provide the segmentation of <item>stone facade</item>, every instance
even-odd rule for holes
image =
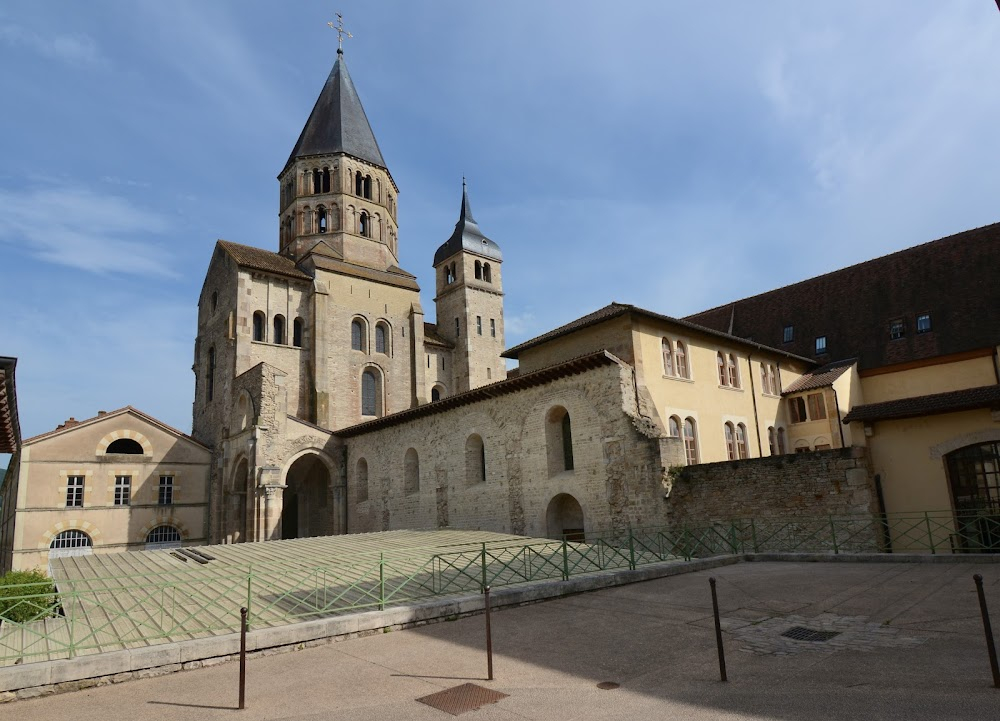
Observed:
[[[678,526],[752,518],[838,516],[879,513],[877,497],[867,452],[862,448],[847,448],[731,462],[710,463],[683,468],[675,480],[665,514],[671,525]]]

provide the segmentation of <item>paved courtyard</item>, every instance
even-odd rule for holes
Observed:
[[[1000,628],[1000,564],[741,563],[494,613],[495,682],[485,681],[484,621],[481,616],[351,640],[248,661],[248,710],[235,712],[238,666],[234,663],[0,706],[0,716],[24,721],[146,719],[446,719],[452,716],[414,700],[470,681],[509,696],[461,717],[477,719],[963,719],[1000,718],[1000,689],[993,689],[972,574],[983,574],[996,628]],[[730,682],[719,682],[708,577],[717,577]],[[828,632],[826,640],[798,640],[782,635],[797,627]],[[601,690],[600,682],[620,683],[620,688]]]

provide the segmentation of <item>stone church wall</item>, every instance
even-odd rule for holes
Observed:
[[[733,461],[719,462],[685,467],[674,482],[666,513],[671,525],[691,525],[742,518],[806,517],[878,513],[877,497],[866,448],[847,448]]]
[[[632,368],[614,362],[540,385],[346,438],[350,533],[407,528],[438,528],[480,529],[536,536],[550,535],[545,516],[552,498],[563,493],[572,495],[582,506],[587,534],[635,526],[656,525],[665,522],[663,469],[682,460],[684,452],[678,440],[658,438],[648,420],[638,416]],[[546,422],[555,407],[565,408],[571,419],[574,469],[551,471]],[[486,482],[476,478],[478,449],[467,445],[474,433],[485,442]],[[413,457],[416,453],[419,484],[413,487]],[[361,459],[367,467],[368,484],[358,475]]]

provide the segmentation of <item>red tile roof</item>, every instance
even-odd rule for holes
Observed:
[[[856,363],[856,359],[850,359],[825,365],[802,376],[787,387],[781,394],[785,395],[831,386],[843,373],[847,371]]]
[[[953,235],[686,317],[688,321],[722,330],[732,329],[733,334],[813,358],[815,338],[825,335],[829,352],[818,359],[856,357],[862,370],[1000,345],[1000,285],[995,276],[1000,265],[1000,223]],[[916,334],[916,316],[927,313],[931,315],[931,331]],[[904,321],[904,337],[890,340],[889,323],[897,319]],[[790,324],[795,329],[793,342],[783,342],[783,329]]]
[[[292,260],[279,254],[257,247],[243,245],[219,239],[218,245],[228,253],[238,265],[249,268],[303,280],[313,280],[310,276],[299,269]]]
[[[21,444],[15,385],[15,370],[17,359],[9,357],[0,357],[0,453],[14,454]],[[0,483],[4,479],[0,475]]]
[[[987,386],[863,405],[854,407],[843,420],[844,424],[860,420],[865,422],[895,419],[902,419],[927,415],[973,410],[983,408],[1000,408],[1000,385]]]
[[[736,345],[747,346],[772,352],[812,364],[816,363],[808,358],[800,357],[780,348],[768,347],[758,343],[685,320],[664,315],[629,304],[613,303],[546,333],[524,342],[505,351],[501,356],[507,358],[517,358],[519,353],[523,351],[590,326],[627,314],[632,314],[670,323],[698,332],[723,339]]]

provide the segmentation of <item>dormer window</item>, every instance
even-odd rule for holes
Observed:
[[[918,334],[928,332],[932,330],[931,317],[929,313],[917,315],[916,322],[916,331]]]
[[[815,340],[815,354],[818,355],[825,354],[827,351],[827,336],[818,336]]]
[[[905,326],[902,319],[895,319],[890,322],[889,332],[889,336],[891,340],[899,339],[905,337]]]
[[[791,343],[794,339],[794,325],[785,325],[783,331],[783,343]]]

